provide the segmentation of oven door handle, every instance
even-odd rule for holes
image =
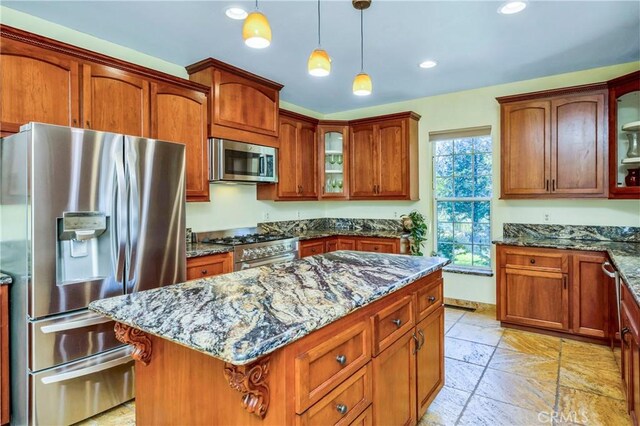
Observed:
[[[249,269],[250,268],[262,266],[278,262],[281,262],[293,260],[297,257],[295,253],[291,253],[289,254],[280,256],[272,257],[262,261],[252,262],[241,262],[239,270]]]

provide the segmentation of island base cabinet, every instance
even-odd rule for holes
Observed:
[[[373,420],[375,425],[416,425],[416,404],[415,371],[416,367],[414,334],[411,330],[405,334],[391,346],[385,350],[373,360]]]
[[[444,307],[440,307],[437,311],[420,322],[416,327],[417,334],[420,344],[420,349],[416,352],[417,396],[417,407],[418,413],[417,418],[420,419],[426,412],[429,406],[444,384]]]

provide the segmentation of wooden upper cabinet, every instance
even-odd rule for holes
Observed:
[[[351,121],[350,166],[350,198],[358,199],[418,200],[419,196],[418,189],[418,121],[420,116],[412,112],[408,112]]]
[[[207,156],[207,134],[206,130],[207,118],[207,98],[204,92],[184,88],[162,83],[151,83],[152,137],[163,140],[182,143],[186,145],[186,192],[188,201],[209,201],[208,165]]]
[[[526,102],[503,105],[502,110],[502,148],[501,152],[502,168],[502,199],[507,195],[527,195],[544,194],[548,191],[550,182],[550,154],[551,146],[550,123],[550,106],[548,101],[540,101],[536,102]]]
[[[257,194],[258,199],[275,200],[318,200],[317,169],[318,148],[317,133],[317,120],[292,112],[280,110],[280,133],[278,155],[278,183],[258,185]]]
[[[82,127],[91,129],[144,137],[150,136],[149,81],[130,73],[106,66],[85,64],[82,66],[83,78]]]
[[[209,58],[186,67],[191,80],[210,87],[210,99],[209,136],[278,147],[279,117],[279,92],[283,86],[279,84],[212,58]]]
[[[501,105],[501,198],[560,198],[607,197],[607,171],[606,116],[607,111],[606,92],[602,84],[598,84],[497,98]]]
[[[318,165],[319,197],[323,199],[347,199],[349,195],[349,127],[347,122],[331,121],[324,121],[319,124],[318,129]]]
[[[1,98],[0,111],[0,131],[5,134],[18,132],[21,125],[34,121],[65,126],[78,127],[80,106],[79,95],[79,63],[70,57],[41,48],[2,37],[0,44],[0,93]]]

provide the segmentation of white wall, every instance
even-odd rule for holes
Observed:
[[[390,218],[417,209],[431,217],[432,206],[430,146],[428,140],[428,132],[491,125],[494,144],[494,194],[499,194],[499,106],[494,97],[602,81],[639,69],[640,62],[630,63],[441,95],[339,113],[324,115],[282,101],[282,107],[319,118],[334,119],[347,119],[412,110],[422,115],[419,132],[420,180],[420,201],[414,202],[331,201],[323,202],[274,202],[256,201],[255,186],[233,186],[211,185],[211,203],[189,203],[187,207],[187,225],[197,231],[253,226],[259,221],[320,217]],[[544,214],[550,214],[550,223],[567,224],[613,225],[640,226],[640,203],[636,200],[564,200],[500,201],[495,195],[493,201],[492,235],[497,237],[502,235],[502,224],[506,222],[543,223]],[[9,25],[179,76],[187,77],[183,67],[138,52],[5,7],[0,6],[0,22]],[[490,303],[495,302],[495,280],[491,278],[446,273],[445,296]]]

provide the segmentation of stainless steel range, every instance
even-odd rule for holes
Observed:
[[[299,257],[298,248],[298,239],[290,235],[281,233],[262,233],[259,228],[240,228],[242,229],[196,233],[194,234],[196,242],[234,246],[234,271],[238,271],[270,264],[294,260]]]

